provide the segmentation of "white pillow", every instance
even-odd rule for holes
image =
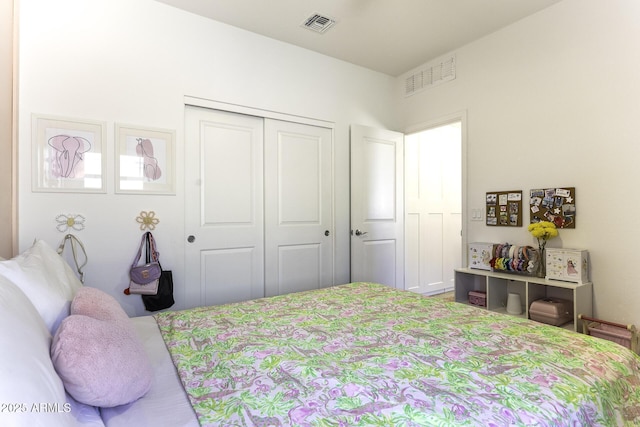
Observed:
[[[62,320],[69,315],[70,304],[76,292],[83,285],[65,260],[43,240],[37,240],[34,245],[23,253],[10,260],[0,261],[0,276],[4,277],[19,287],[31,301],[40,314],[52,336]]]
[[[0,401],[4,406],[0,414],[0,425],[20,427],[44,426],[73,426],[74,420],[70,413],[71,407],[67,402],[65,391],[61,380],[56,373],[49,355],[51,336],[42,319],[33,305],[19,288],[4,278],[0,277]]]

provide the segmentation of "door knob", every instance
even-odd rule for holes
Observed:
[[[195,240],[195,236],[191,235],[190,234],[187,238],[187,240],[189,243],[193,243]]]
[[[367,232],[363,231],[361,231],[358,229],[355,230],[355,235],[358,236],[363,236],[367,234]]]
[[[329,230],[325,230],[324,234],[325,236],[329,236],[330,235],[330,231]]]

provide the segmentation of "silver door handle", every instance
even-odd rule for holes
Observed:
[[[361,231],[358,229],[355,230],[355,235],[358,236],[363,236],[367,234],[367,232],[365,231]]]

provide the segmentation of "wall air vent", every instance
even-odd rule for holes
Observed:
[[[433,87],[456,78],[456,59],[455,55],[451,55],[439,60],[429,63],[415,71],[409,73],[405,80],[405,96],[409,96],[428,88]]]
[[[318,33],[323,33],[327,31],[331,27],[337,22],[333,19],[316,13],[308,18],[303,22],[302,26],[311,30]]]

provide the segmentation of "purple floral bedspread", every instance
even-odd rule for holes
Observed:
[[[450,303],[371,283],[356,283],[324,289],[232,304],[156,314],[156,320],[202,426],[603,426],[640,425],[640,359],[634,353],[614,343],[519,318],[499,314],[457,303]]]

